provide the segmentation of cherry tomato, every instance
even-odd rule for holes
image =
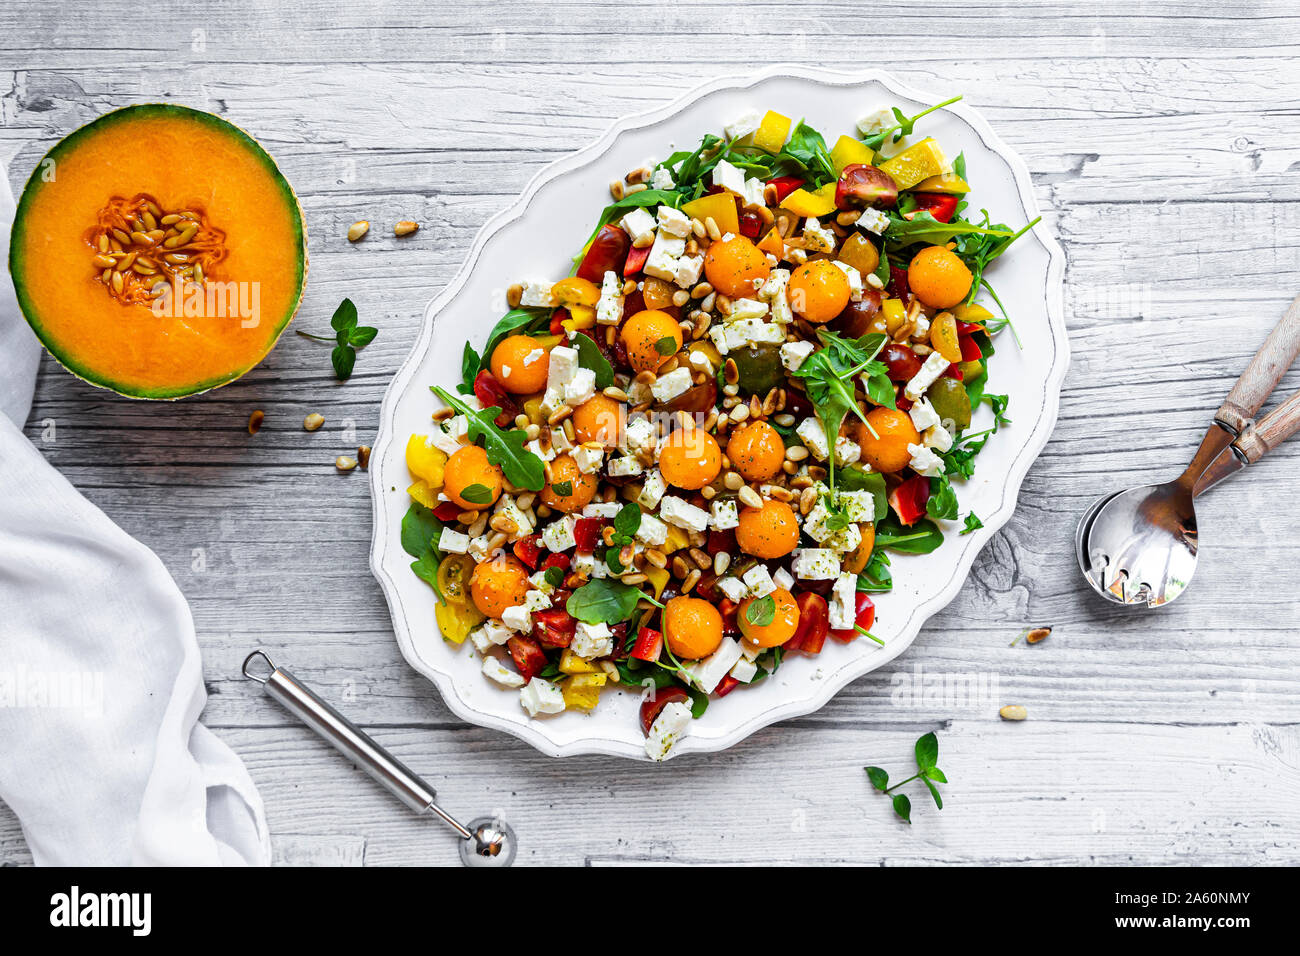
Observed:
[[[930,493],[930,479],[922,475],[915,475],[903,482],[889,494],[888,499],[890,505],[902,525],[910,526],[926,514],[926,506]]]
[[[907,270],[903,268],[899,268],[890,264],[890,278],[887,288],[891,295],[902,300],[905,307],[910,303],[911,295]]]
[[[516,557],[531,570],[536,571],[541,553],[541,535],[537,534],[521,539],[513,545],[513,551]]]
[[[898,196],[897,184],[887,172],[869,164],[849,164],[841,172],[835,188],[835,203],[838,208],[844,209],[868,207],[890,207],[896,204]]]
[[[977,361],[983,358],[982,350],[972,336],[968,335],[964,335],[959,338],[961,350],[961,356],[962,362]]]
[[[906,218],[912,219],[917,212],[928,212],[937,221],[946,223],[950,222],[956,210],[959,200],[959,196],[933,193],[912,193],[913,197],[916,202],[916,207],[913,213],[909,213]]]
[[[532,636],[543,646],[554,648],[569,647],[576,629],[576,620],[561,607],[555,607],[551,609],[533,612],[533,625]]]
[[[621,274],[630,244],[627,234],[621,227],[611,224],[607,224],[601,228],[592,241],[576,273],[577,277],[599,284],[603,281],[604,273],[610,271]]]
[[[882,348],[879,358],[887,367],[889,379],[896,382],[906,382],[915,376],[923,364],[921,360],[910,347],[900,344],[892,343]]]
[[[455,521],[461,512],[460,507],[453,502],[447,501],[439,504],[433,511],[434,515],[441,521],[445,523]]]
[[[545,571],[552,567],[558,567],[562,571],[567,571],[571,563],[571,559],[568,554],[560,553],[550,553],[541,565],[541,570]]]
[[[763,221],[756,212],[744,211],[739,216],[739,226],[740,234],[750,239],[756,239],[760,236],[763,226]]]
[[[443,637],[447,640],[457,644],[463,643],[472,629],[486,619],[472,604],[438,603],[435,607],[435,618]]]
[[[803,591],[796,596],[796,603],[799,609],[799,625],[794,635],[784,646],[786,650],[801,650],[811,654],[820,652],[828,631],[829,607],[825,598],[813,592]]]
[[[649,628],[643,627],[639,632],[630,656],[643,661],[652,662],[658,661],[662,650],[663,642],[663,637],[660,631]]]
[[[600,534],[604,523],[602,519],[596,518],[580,518],[577,522],[574,529],[574,535],[576,543],[576,551],[580,553],[593,553],[600,539]]]
[[[496,425],[500,428],[508,428],[519,413],[518,405],[488,370],[484,369],[478,373],[473,384],[474,393],[485,408],[500,407],[501,411],[495,419]]]
[[[739,680],[730,674],[726,674],[723,678],[721,682],[714,688],[713,695],[720,698],[725,696],[741,684]]]
[[[474,562],[468,555],[448,554],[440,563],[437,575],[438,591],[449,604],[468,605],[470,601],[469,582],[474,569]]]
[[[641,704],[640,711],[640,718],[643,731],[647,736],[660,712],[671,702],[688,702],[690,698],[688,693],[682,688],[678,686],[671,686],[658,690]]]
[[[526,682],[546,667],[547,659],[545,654],[538,642],[531,637],[521,636],[514,636],[509,639],[508,648],[517,670]]]
[[[633,276],[640,272],[648,258],[651,250],[650,245],[642,248],[631,248],[628,253],[626,261],[624,265],[623,272],[624,277],[628,278]]]
[[[855,597],[855,621],[856,627],[868,632],[874,622],[875,609],[874,603],[866,592],[858,591]],[[860,632],[856,628],[850,629],[829,630],[830,635],[840,642],[845,643],[851,642],[859,636]]]

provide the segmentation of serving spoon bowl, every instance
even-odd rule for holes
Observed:
[[[1196,567],[1198,539],[1194,500],[1198,495],[1261,457],[1300,428],[1300,392],[1296,393],[1258,422],[1252,419],[1300,351],[1300,300],[1296,298],[1233,387],[1187,469],[1173,481],[1108,493],[1086,509],[1075,532],[1076,557],[1086,581],[1093,590],[1113,603],[1159,607],[1177,598],[1188,586]]]

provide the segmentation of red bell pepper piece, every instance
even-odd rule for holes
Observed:
[[[828,630],[829,608],[826,599],[818,594],[808,591],[802,591],[795,598],[800,613],[798,625],[795,634],[783,645],[786,650],[800,650],[810,654],[820,653]]]
[[[848,643],[856,639],[860,633],[856,628],[860,628],[865,631],[869,631],[874,621],[875,610],[874,603],[866,592],[858,591],[856,595],[855,605],[855,629],[837,629],[829,631],[830,635],[842,643]]]
[[[726,674],[715,688],[712,695],[720,698],[725,696],[742,683],[739,680],[730,674]]]
[[[913,475],[898,486],[888,496],[889,503],[902,525],[910,526],[926,514],[926,506],[930,493],[930,479],[923,475]]]
[[[959,336],[959,342],[961,350],[961,357],[963,362],[980,360],[983,356],[982,350],[971,335]]]
[[[896,397],[896,406],[897,410],[906,412],[910,411],[914,403],[901,394]]]
[[[647,260],[651,250],[651,246],[646,246],[642,248],[632,247],[629,251],[623,269],[623,276],[626,278],[632,277],[641,271],[644,265]]]
[[[656,691],[640,705],[640,718],[643,732],[648,735],[659,713],[671,702],[688,702],[690,698],[686,690],[678,686],[670,686]]]
[[[916,203],[915,211],[906,215],[906,218],[911,219],[916,212],[928,212],[937,221],[946,223],[950,222],[957,209],[959,197],[951,195],[932,193],[912,193]]]
[[[707,552],[711,557],[723,551],[733,555],[737,550],[737,545],[734,528],[724,530],[709,530],[706,548]]]
[[[531,637],[523,636],[513,636],[508,641],[508,648],[517,670],[526,682],[539,673],[547,666],[547,658],[539,643]]]
[[[473,384],[473,392],[485,408],[496,407],[502,409],[494,421],[499,428],[509,428],[519,412],[518,406],[489,370],[483,369],[476,377]]]
[[[537,570],[541,552],[541,534],[523,538],[516,542],[512,549],[516,557],[532,571]]]
[[[600,533],[604,523],[602,519],[596,518],[579,518],[574,529],[577,553],[593,553],[600,540]]]
[[[533,637],[543,645],[554,648],[569,647],[575,633],[577,621],[561,607],[533,612]]]
[[[663,637],[661,632],[650,628],[642,627],[639,632],[630,656],[643,661],[652,662],[658,661],[663,647]]]
[[[766,181],[766,185],[774,185],[776,188],[776,200],[778,204],[786,198],[789,194],[805,185],[805,181],[801,178],[796,176],[780,176]]]
[[[565,332],[562,322],[571,318],[571,314],[567,308],[561,307],[557,307],[553,312],[548,330],[551,335],[559,335]]]
[[[610,270],[621,275],[630,245],[629,237],[621,227],[611,224],[607,224],[601,228],[593,239],[576,273],[577,277],[589,280],[599,285],[603,281],[604,273]]]
[[[971,323],[958,320],[956,324],[959,335],[966,336],[973,334],[975,332],[984,332],[985,330],[981,324],[975,323]]]
[[[455,502],[448,501],[440,503],[433,511],[434,515],[441,521],[445,523],[455,521],[462,510]]]

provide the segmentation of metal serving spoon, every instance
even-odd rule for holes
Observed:
[[[1096,592],[1114,603],[1158,607],[1180,596],[1195,571],[1198,542],[1194,498],[1260,457],[1300,429],[1300,391],[1293,395],[1257,423],[1253,418],[1300,351],[1300,298],[1296,298],[1233,387],[1187,469],[1174,481],[1109,493],[1092,504],[1079,521],[1075,542],[1077,560],[1086,580]]]
[[[257,649],[245,659],[242,669],[244,676],[263,685],[267,693],[417,813],[431,812],[448,824],[460,837],[459,852],[464,865],[472,867],[508,867],[513,862],[518,848],[514,832],[504,820],[488,817],[477,818],[464,826],[437,805],[435,790],[284,668],[277,667],[265,652]],[[259,660],[268,668],[265,673],[254,672],[252,665]]]

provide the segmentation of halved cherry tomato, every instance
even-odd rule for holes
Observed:
[[[552,335],[559,335],[564,334],[565,330],[563,322],[571,319],[571,314],[567,308],[559,307],[554,310],[550,321],[549,332]]]
[[[630,244],[627,234],[621,227],[611,224],[607,224],[601,228],[593,239],[576,273],[577,277],[601,284],[606,271],[622,272]]]
[[[781,176],[766,181],[766,185],[774,185],[776,188],[776,200],[778,204],[790,195],[789,194],[800,188],[805,184],[805,180],[799,177],[793,176]]]
[[[567,571],[571,563],[571,559],[569,555],[564,553],[550,553],[542,563],[540,570],[545,571],[552,567],[558,567],[563,571]]]
[[[663,637],[661,632],[644,626],[639,632],[630,656],[637,659],[649,662],[655,662],[659,659],[663,644]]]
[[[574,535],[576,543],[576,551],[580,553],[593,553],[600,540],[600,535],[604,520],[597,518],[580,518],[577,522],[574,529]]]
[[[642,248],[631,248],[628,253],[626,261],[623,268],[623,274],[625,278],[632,277],[641,271],[644,265],[647,260],[651,250],[650,245]]]
[[[670,686],[656,691],[640,705],[640,718],[643,731],[647,736],[660,712],[671,702],[687,702],[690,698],[688,693],[682,688],[678,686]]]
[[[968,335],[959,336],[959,342],[961,350],[961,358],[963,362],[980,360],[983,356],[982,350],[972,336]]]
[[[756,239],[760,236],[763,226],[763,221],[755,212],[745,211],[739,215],[739,226],[740,234],[752,240]]]
[[[518,405],[489,371],[485,369],[478,373],[473,384],[473,392],[485,408],[500,407],[501,411],[495,419],[495,424],[500,428],[508,428],[519,413]]]
[[[734,528],[724,530],[709,530],[706,551],[713,556],[723,551],[733,555],[737,549],[737,545]]]
[[[726,674],[713,691],[713,695],[720,698],[725,696],[742,683],[730,674]]]
[[[453,502],[447,501],[439,504],[433,511],[435,516],[444,523],[454,521],[461,512],[461,508]]]
[[[547,658],[539,643],[531,637],[523,636],[513,636],[508,641],[508,648],[517,670],[526,682],[542,671],[547,666]]]
[[[576,620],[561,607],[555,607],[551,609],[533,612],[533,637],[542,645],[554,648],[569,647],[576,629]]]
[[[437,603],[435,607],[435,619],[444,638],[453,643],[459,644],[464,642],[471,630],[486,618],[471,604]]]
[[[909,303],[911,297],[907,268],[900,268],[890,264],[890,278],[887,288],[894,297],[903,301],[905,306]]]
[[[937,221],[946,223],[950,222],[956,210],[960,196],[931,193],[912,193],[917,205],[914,212],[906,214],[907,219],[912,219],[916,212],[928,212]]]
[[[826,598],[809,591],[802,591],[795,598],[799,611],[799,624],[794,636],[782,646],[787,650],[800,650],[810,654],[815,654],[820,652],[828,630],[829,608]]]
[[[469,581],[474,570],[474,560],[467,555],[450,554],[445,556],[439,565],[437,576],[438,591],[448,603],[466,605],[470,603]]]
[[[898,486],[887,496],[890,505],[902,525],[910,526],[926,514],[926,506],[930,493],[930,479],[923,475],[913,475]]]
[[[723,635],[729,637],[740,637],[740,632],[737,617],[739,605],[724,597],[718,605],[718,609],[722,617],[723,625]]]
[[[541,552],[541,534],[536,534],[519,540],[513,546],[513,551],[516,557],[532,571],[537,570]]]
[[[964,381],[964,374],[956,363],[950,363],[947,369],[940,376],[945,377],[953,378],[959,381]]]
[[[873,601],[866,592],[857,591],[855,601],[855,626],[869,632],[874,622],[875,609]],[[848,629],[829,630],[830,635],[842,643],[848,643],[854,640],[859,636],[860,632],[856,628]]]
[[[891,381],[900,382],[907,382],[919,372],[923,363],[911,348],[902,344],[892,343],[885,346],[879,354],[879,358],[887,367],[887,374]]]

